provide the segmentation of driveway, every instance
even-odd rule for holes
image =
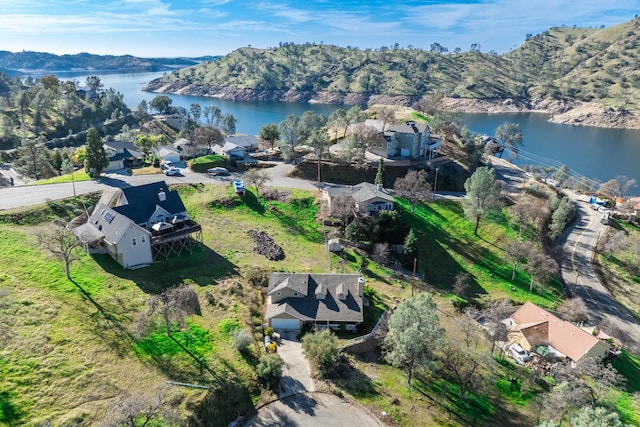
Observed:
[[[311,375],[311,367],[304,355],[300,341],[296,339],[294,333],[284,332],[278,346],[278,353],[285,363],[283,371],[283,375],[280,381],[279,392],[279,398],[282,398],[300,393],[314,391],[315,389]]]
[[[332,394],[318,393],[305,393],[284,398],[266,405],[258,410],[258,414],[246,423],[244,427],[284,426],[324,427],[328,426],[337,427],[351,427],[355,426],[362,427],[380,427],[385,425],[368,411],[359,405],[348,402]]]

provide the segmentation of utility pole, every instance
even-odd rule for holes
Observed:
[[[414,258],[413,267],[412,285],[411,290],[412,290],[411,294],[412,298],[414,296],[415,282],[416,274],[416,270],[417,258]]]
[[[437,182],[439,167],[436,167],[435,170],[434,188],[433,194],[433,198],[435,201],[436,197],[437,187]]]

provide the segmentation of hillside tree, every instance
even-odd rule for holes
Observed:
[[[384,183],[384,171],[385,167],[384,162],[384,158],[380,157],[378,162],[378,166],[374,183],[377,185],[383,185]]]
[[[340,345],[338,339],[332,331],[328,329],[312,332],[307,334],[302,337],[302,348],[306,356],[313,365],[318,370],[321,375],[325,375],[329,369],[333,366],[340,351]]]
[[[224,133],[228,135],[232,135],[236,133],[236,125],[237,121],[236,117],[229,113],[225,113],[222,117],[222,120],[221,127]]]
[[[224,140],[224,136],[220,129],[207,126],[198,126],[194,131],[193,135],[193,139],[196,145],[206,145],[208,148],[208,152],[210,153],[214,145],[222,145]]]
[[[408,199],[411,205],[411,212],[414,213],[416,203],[428,200],[432,195],[431,185],[428,181],[428,176],[426,170],[411,170],[403,177],[397,178],[394,185],[394,188],[399,197],[402,197]]]
[[[46,232],[38,233],[38,241],[41,246],[54,257],[64,263],[65,272],[67,279],[72,280],[71,275],[71,264],[79,259],[79,253],[78,249],[82,246],[81,242],[72,232],[68,230],[64,223],[60,222],[53,222]]]
[[[514,281],[519,265],[526,262],[528,255],[530,251],[530,243],[520,240],[510,240],[505,246],[505,254],[507,258],[512,264],[512,272],[511,281]]]
[[[405,370],[407,374],[407,380],[409,385],[417,368],[427,368],[433,365],[435,358],[434,350],[440,347],[444,332],[440,326],[439,319],[436,313],[436,305],[429,293],[421,293],[400,303],[389,317],[387,334],[384,339],[384,358],[392,365]]]
[[[317,160],[317,178],[319,184],[321,181],[321,165],[323,156],[328,152],[330,143],[327,131],[323,127],[318,129],[314,129],[309,137],[307,138],[306,143],[312,150]]]
[[[517,155],[519,151],[519,147],[523,146],[523,136],[522,132],[518,123],[510,122],[505,122],[498,127],[495,132],[495,136],[503,142],[505,147],[509,149]]]
[[[280,137],[280,134],[278,129],[278,125],[275,123],[268,123],[261,127],[259,134],[260,139],[269,143],[271,149],[273,149],[276,141],[278,141]]]
[[[45,177],[49,177],[54,175],[53,169],[48,159],[47,150],[41,138],[34,139],[28,138],[23,140],[17,151],[17,155],[14,164],[16,171],[22,175],[30,177],[37,180]]]
[[[530,275],[529,291],[533,291],[534,282],[542,286],[547,282],[549,278],[557,268],[555,261],[551,257],[540,250],[536,249],[530,249],[526,264],[524,266],[525,271]]]
[[[466,195],[462,201],[464,212],[468,219],[474,222],[474,235],[478,236],[478,230],[481,219],[497,212],[500,206],[500,185],[496,178],[494,170],[484,166],[478,168],[465,182],[464,186],[466,191]]]
[[[90,128],[87,133],[86,153],[85,166],[91,177],[99,176],[105,168],[110,164],[106,154],[99,132],[94,128]]]
[[[160,95],[153,98],[149,103],[150,107],[154,110],[159,114],[166,114],[168,113],[172,103],[172,99],[165,95]]]
[[[256,193],[256,197],[260,197],[260,193],[261,189],[267,182],[271,180],[269,173],[262,169],[258,168],[250,168],[243,176],[243,178],[254,185]]]
[[[283,150],[282,154],[287,159],[291,159],[295,161],[296,157],[296,149],[301,142],[300,125],[300,118],[297,116],[293,114],[286,116],[284,120],[280,122],[279,127],[281,138],[281,147]]]

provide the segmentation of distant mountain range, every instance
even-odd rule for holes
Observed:
[[[565,120],[574,124],[613,127],[640,127],[636,112],[640,107],[640,18],[608,28],[588,28],[556,27],[537,35],[529,35],[521,46],[503,55],[492,52],[449,50],[434,42],[430,50],[389,46],[372,50],[313,43],[299,44],[286,43],[271,49],[241,48],[214,62],[205,62],[172,72],[150,83],[144,90],[156,92],[210,96],[235,100],[269,100],[367,105],[376,103],[412,105],[429,95],[442,94],[449,105],[463,110],[542,111],[558,114],[580,111]],[[576,110],[586,104],[602,111]]]
[[[59,55],[49,53],[25,51],[19,52],[0,51],[0,71],[10,75],[27,73],[49,73],[75,71],[121,71],[125,72],[148,71],[164,71],[196,65],[202,62],[216,60],[220,56],[204,56],[196,58],[142,58],[129,55],[116,56],[110,55],[98,55],[86,53]]]

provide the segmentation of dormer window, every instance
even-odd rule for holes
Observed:
[[[326,287],[321,284],[318,284],[316,289],[315,291],[315,295],[317,299],[325,299],[326,295]]]
[[[341,284],[337,287],[336,291],[338,299],[343,300],[347,298],[347,295],[348,291],[344,285],[345,284]]]

